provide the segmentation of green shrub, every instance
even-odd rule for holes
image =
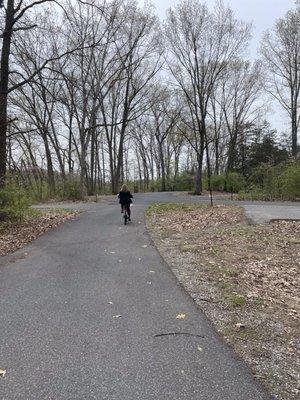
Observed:
[[[75,200],[79,200],[82,199],[80,187],[80,182],[75,180],[70,180],[66,182],[65,181],[64,186],[62,192],[62,197],[65,199]]]
[[[152,182],[151,183],[151,191],[155,192],[158,191],[158,193],[161,189],[161,179],[157,179]]]
[[[224,191],[225,187],[225,174],[221,174],[219,175],[213,175],[211,178],[211,184],[212,190],[219,191]]]
[[[270,164],[262,164],[255,168],[251,176],[250,176],[247,190],[243,190],[239,191],[239,199],[264,200],[273,200],[277,199],[288,200],[295,200],[300,198],[300,165],[299,161],[292,161],[294,162],[284,163],[275,166]]]
[[[211,178],[211,189],[215,191],[224,191],[225,187],[225,174],[222,174],[218,175],[212,175]],[[203,189],[207,190],[209,189],[208,184],[208,179],[206,176],[203,180]]]
[[[171,190],[180,191],[189,191],[193,189],[194,185],[194,177],[190,174],[186,172],[183,172],[174,179],[175,180],[171,182],[171,186],[172,186]]]
[[[253,187],[248,190],[249,191],[243,190],[239,191],[238,194],[238,199],[241,200],[254,200],[252,201],[259,200],[270,200],[264,191],[260,188],[256,187]]]
[[[217,175],[212,175],[211,178],[211,186],[212,190],[217,191],[223,191],[232,192],[236,193],[245,188],[246,184],[245,178],[242,174],[235,172],[229,172],[227,176],[227,178],[225,173]],[[203,188],[207,190],[208,190],[208,179],[206,176],[203,180]]]
[[[194,185],[194,179],[193,175],[192,175],[187,172],[183,172],[175,178],[173,179],[167,179],[166,182],[166,190],[169,191],[189,191],[193,189]],[[161,191],[162,183],[162,179],[160,178],[153,181],[151,182],[150,187],[150,191]]]
[[[56,189],[55,193],[51,193],[48,183],[46,180],[38,182],[35,182],[28,187],[27,190],[29,196],[33,202],[43,202],[48,200],[52,198],[59,200],[81,200],[80,184],[78,180],[72,179],[73,180],[68,180],[64,182],[61,180],[56,181]]]
[[[47,201],[50,197],[50,191],[48,183],[42,180],[38,182],[35,182],[28,187],[27,190],[28,195],[34,203],[39,202]]]
[[[224,191],[225,181],[225,177],[222,173],[222,175],[212,175],[210,178],[210,182],[212,190],[214,190],[218,192],[222,192]],[[206,176],[203,177],[202,184],[203,190],[208,190],[209,188],[208,181],[208,177]]]
[[[250,176],[249,180],[253,185],[261,188],[262,189],[272,191],[274,190],[274,179],[277,174],[278,177],[278,167],[276,167],[268,163],[263,163],[253,169],[252,173]]]
[[[245,189],[246,185],[246,181],[244,176],[242,174],[235,172],[230,172],[227,174],[226,181],[226,191],[230,192],[237,193],[242,190]]]
[[[0,208],[1,214],[13,219],[21,219],[25,216],[29,209],[30,201],[29,197],[26,192],[23,188],[16,186],[10,185],[0,190]]]
[[[300,198],[300,163],[289,163],[280,175],[278,181],[281,194],[282,198],[290,200],[295,200]]]

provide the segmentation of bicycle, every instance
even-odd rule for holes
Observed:
[[[131,220],[128,214],[128,209],[126,208],[130,206],[124,206],[123,211],[124,209],[124,213],[123,217],[124,221],[124,225],[126,225],[128,221],[132,221]]]

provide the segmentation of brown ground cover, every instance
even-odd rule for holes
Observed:
[[[41,211],[33,211],[30,213],[20,221],[15,220],[13,221],[0,221],[0,256],[13,252],[27,244],[49,230],[76,216],[76,211],[64,210],[57,210],[45,211],[39,210]]]
[[[273,395],[282,400],[295,400],[299,398],[299,358],[300,354],[299,331],[300,310],[299,299],[300,281],[299,277],[300,265],[300,221],[279,221],[264,225],[250,225],[246,219],[242,208],[235,206],[217,206],[212,208],[198,205],[152,205],[148,212],[148,226],[155,242],[162,255],[172,268],[179,280],[211,320],[217,329],[235,350],[252,368],[256,376],[266,384]]]

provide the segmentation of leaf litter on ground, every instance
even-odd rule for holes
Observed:
[[[241,207],[222,205],[211,208],[203,205],[173,205],[152,205],[148,212],[147,225],[156,244],[162,255],[171,266],[175,274],[186,289],[213,322],[217,329],[253,369],[255,373],[278,399],[287,400],[297,400],[299,395],[298,361],[300,356],[299,326],[300,318],[300,304],[299,300],[300,284],[300,221],[277,221],[264,225],[249,225]]]
[[[4,256],[21,248],[49,230],[54,228],[63,223],[73,218],[78,214],[78,211],[66,210],[40,210],[26,216],[23,220],[19,221],[17,220],[0,222],[0,256]]]

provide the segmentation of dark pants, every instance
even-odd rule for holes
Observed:
[[[127,214],[130,218],[131,215],[130,204],[121,204],[122,211],[124,211],[126,208]]]

